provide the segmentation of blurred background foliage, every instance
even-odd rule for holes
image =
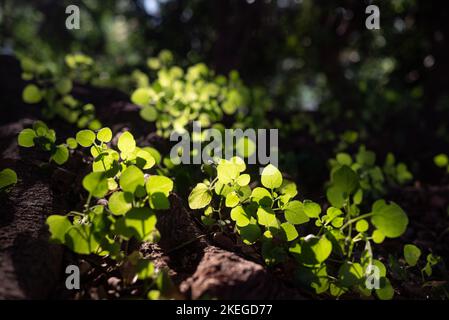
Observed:
[[[266,122],[259,122],[261,126],[281,129],[281,160],[287,171],[301,179],[301,167],[312,168],[305,174],[327,178],[326,161],[335,151],[350,150],[355,153],[361,142],[384,158],[391,151],[402,161],[407,162],[418,178],[438,176],[440,172],[433,166],[432,159],[437,152],[446,152],[449,144],[448,123],[449,116],[448,63],[449,12],[441,2],[422,0],[363,1],[359,0],[218,0],[210,1],[188,0],[93,0],[77,1],[55,0],[2,0],[0,11],[0,46],[2,54],[25,55],[37,60],[60,64],[67,53],[81,52],[92,57],[99,72],[98,84],[113,85],[129,93],[130,85],[125,76],[137,69],[145,69],[147,58],[156,55],[163,49],[170,50],[181,67],[203,62],[217,73],[227,75],[233,69],[238,70],[245,85],[262,89],[269,98],[270,106],[264,107]],[[365,26],[365,7],[370,4],[379,5],[381,15],[381,30],[367,30]],[[65,29],[65,7],[70,4],[79,5],[81,12],[81,30]]]

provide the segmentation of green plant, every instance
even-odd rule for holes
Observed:
[[[56,243],[63,244],[76,253],[85,255],[94,254],[116,260],[118,269],[124,265],[132,266],[137,278],[149,282],[149,287],[148,297],[153,298],[159,297],[160,292],[155,289],[161,281],[162,274],[156,272],[153,264],[148,260],[143,258],[137,250],[131,250],[133,241],[139,243],[145,241],[156,242],[160,236],[156,228],[157,217],[155,212],[168,209],[170,205],[168,197],[173,188],[173,181],[168,177],[148,173],[155,168],[156,161],[151,153],[155,150],[137,147],[134,138],[130,132],[125,132],[119,137],[116,150],[107,146],[113,137],[110,128],[102,128],[96,133],[90,130],[82,130],[76,134],[76,141],[81,147],[90,148],[90,152],[93,157],[92,171],[84,177],[82,184],[88,195],[82,211],[71,211],[65,215],[51,215],[47,219],[52,241]],[[94,198],[100,199],[95,204],[91,203]]]
[[[24,129],[19,133],[18,138],[18,145],[22,147],[28,148],[36,146],[45,151],[50,153],[50,160],[60,165],[64,163],[68,160],[69,156],[69,149],[75,149],[77,146],[77,142],[72,138],[67,138],[66,143],[60,144],[56,144],[56,134],[54,130],[49,128],[43,121],[37,121],[33,123],[32,128],[28,128]]]
[[[22,94],[22,98],[25,103],[34,104],[43,101],[42,115],[48,119],[58,116],[68,122],[75,124],[80,128],[88,127],[94,130],[99,129],[101,125],[100,121],[95,118],[95,107],[91,104],[85,104],[77,100],[70,94],[72,90],[74,82],[85,83],[89,81],[95,73],[93,69],[93,61],[91,58],[81,54],[72,54],[65,57],[65,65],[61,66],[53,62],[39,63],[25,57],[21,58],[22,74],[22,79],[34,82],[27,84],[23,90]]]
[[[420,248],[412,244],[406,244],[403,249],[403,253],[405,261],[409,267],[413,267],[417,266],[420,261],[420,257],[422,256],[422,252]],[[422,265],[421,272],[424,282],[424,274],[428,277],[432,276],[433,267],[443,261],[439,256],[429,253],[426,257],[425,261],[420,263]]]
[[[359,147],[357,154],[353,157],[350,154],[343,152],[338,153],[335,158],[328,160],[331,167],[331,173],[337,170],[343,166],[348,166],[359,175],[359,181],[362,192],[368,193],[375,198],[381,197],[386,194],[388,188],[396,186],[401,186],[407,183],[413,179],[413,176],[404,163],[397,163],[393,154],[389,152],[382,167],[377,165],[376,164],[376,155],[373,151],[367,150],[363,145]]]
[[[4,192],[7,191],[13,186],[17,183],[17,175],[15,171],[9,168],[6,168],[0,171],[0,192]]]
[[[433,271],[433,267],[442,262],[442,258],[439,256],[429,253],[426,258],[426,263],[422,269],[421,270],[424,278],[424,274],[425,274],[429,277],[432,276]]]
[[[404,258],[406,262],[409,266],[416,266],[417,263],[421,255],[421,250],[416,246],[412,244],[406,244],[403,249],[403,252]]]
[[[446,168],[446,170],[449,174],[449,159],[447,155],[445,154],[439,154],[435,156],[433,160],[434,160],[435,165],[439,167],[440,168]]]
[[[205,166],[204,169],[211,178],[196,185],[190,194],[188,201],[191,209],[203,209],[202,221],[208,225],[217,223],[223,230],[235,229],[244,243],[248,245],[260,244],[262,257],[268,265],[285,264],[294,260],[296,267],[296,276],[299,282],[312,288],[317,293],[329,293],[334,296],[339,296],[351,290],[368,296],[372,292],[365,285],[371,265],[379,268],[380,286],[375,291],[380,299],[392,299],[393,290],[386,274],[386,267],[378,260],[374,258],[372,244],[382,243],[385,238],[395,238],[401,236],[406,229],[408,222],[407,216],[397,204],[378,200],[373,204],[370,212],[361,215],[360,206],[363,200],[358,174],[345,165],[333,172],[331,184],[327,192],[327,198],[331,205],[324,214],[320,205],[309,200],[300,201],[294,199],[297,194],[296,184],[283,178],[281,172],[271,164],[265,167],[261,174],[261,186],[250,188],[250,175],[244,173],[246,166],[242,159],[235,157],[228,160],[221,160],[214,166]],[[303,226],[310,228],[317,228],[316,232],[302,235],[298,226]]]
[[[143,119],[156,124],[157,132],[160,136],[168,137],[172,131],[183,133],[192,121],[199,121],[203,127],[208,127],[222,119],[224,115],[231,115],[247,106],[249,91],[242,83],[237,72],[231,72],[228,78],[220,75],[216,76],[205,64],[200,63],[190,67],[185,71],[179,67],[172,65],[172,57],[169,51],[163,50],[158,57],[148,59],[148,67],[155,72],[155,77],[150,83],[150,78],[142,73],[138,73],[138,88],[131,94],[131,101],[141,107],[140,114]]]

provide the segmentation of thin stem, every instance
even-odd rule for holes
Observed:
[[[89,195],[86,201],[86,203],[84,207],[85,207],[85,210],[86,212],[89,207],[92,196],[92,195],[90,192]]]
[[[340,229],[341,230],[345,229],[347,227],[353,223],[365,218],[369,217],[375,214],[373,213],[368,213],[363,215],[362,215],[355,218],[351,219],[344,224]]]

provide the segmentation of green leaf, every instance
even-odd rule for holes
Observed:
[[[279,189],[279,193],[281,193],[280,200],[281,198],[281,202],[286,203],[297,195],[297,187],[295,183],[291,181],[287,180],[283,180],[283,182],[280,188]]]
[[[334,207],[338,208],[342,208],[345,202],[345,198],[344,194],[341,190],[341,189],[336,186],[332,186],[327,189],[326,194],[328,200],[330,204]]]
[[[76,139],[70,137],[66,139],[66,143],[69,148],[72,149],[72,150],[77,148],[78,144],[76,140]]]
[[[52,215],[47,218],[46,223],[49,227],[50,235],[51,233],[50,239],[52,242],[60,244],[64,244],[65,240],[65,236],[68,231],[72,226],[71,222],[70,221],[66,216],[56,215]]]
[[[62,78],[55,84],[55,88],[61,95],[65,95],[69,93],[72,89],[72,82],[70,79],[66,78]]]
[[[351,193],[358,187],[359,179],[357,174],[351,169],[348,166],[344,165],[333,173],[332,178],[332,186],[336,187],[342,192],[346,194],[346,197]]]
[[[303,203],[303,209],[306,215],[311,218],[318,218],[321,212],[321,208],[319,204],[316,203],[309,200],[305,200]]]
[[[156,148],[149,147],[145,147],[141,149],[151,154],[155,161],[155,163],[160,164],[161,160],[161,155],[158,150],[154,149]]]
[[[286,261],[287,257],[287,253],[284,247],[275,244],[271,238],[265,238],[262,242],[262,255],[266,264],[269,265],[274,265],[278,264],[283,263]]]
[[[348,289],[338,285],[337,283],[330,283],[329,290],[330,294],[335,297],[339,297],[348,291]]]
[[[140,111],[139,113],[141,117],[145,120],[149,122],[152,122],[156,120],[158,115],[157,109],[151,106],[144,106]]]
[[[230,214],[231,218],[231,219],[235,221],[238,227],[242,227],[246,226],[250,223],[251,219],[251,215],[241,206],[237,206],[232,209]]]
[[[24,89],[22,93],[22,97],[23,101],[30,104],[34,104],[40,102],[42,99],[42,94],[40,90],[37,86],[33,84],[28,84]]]
[[[137,266],[137,275],[139,280],[143,280],[152,278],[155,272],[155,268],[153,263],[150,260],[146,259],[144,260],[139,260]]]
[[[228,161],[236,166],[239,173],[244,172],[246,169],[246,165],[243,159],[235,156],[229,159],[230,160]]]
[[[252,200],[256,202],[260,205],[270,207],[272,203],[272,197],[270,193],[267,189],[259,187],[256,188],[252,190],[251,196]]]
[[[239,195],[240,202],[243,202],[249,199],[251,195],[252,191],[250,187],[248,185],[246,186],[240,187],[238,191],[237,190],[238,197]]]
[[[170,192],[173,190],[173,182],[170,178],[163,176],[155,175],[151,175],[148,179],[146,183],[146,189],[148,194],[159,193],[161,193],[168,197]]]
[[[169,209],[170,207],[170,203],[167,196],[163,193],[159,192],[155,192],[155,193],[150,194],[149,202],[152,209],[163,210]]]
[[[87,175],[84,178],[82,182],[83,187],[91,194],[97,198],[101,198],[105,196],[108,191],[108,184],[106,176],[101,172],[92,172]]]
[[[144,241],[149,238],[155,230],[157,220],[155,214],[151,212],[149,208],[143,207],[141,208],[134,208],[129,211],[123,216],[119,218],[116,222],[114,227],[115,233],[122,236],[126,239],[133,237],[140,241]]]
[[[330,255],[332,251],[332,243],[324,235],[320,237],[310,235],[305,237],[299,242],[294,243],[292,247],[290,247],[290,251],[297,260],[304,265],[308,266],[312,266],[319,265],[327,259]]]
[[[0,189],[2,189],[8,187],[17,183],[17,175],[15,171],[11,169],[7,168],[1,171],[0,172]]]
[[[356,230],[361,233],[367,231],[369,227],[369,223],[364,219],[357,221],[356,226]]]
[[[121,174],[119,181],[120,186],[122,190],[126,192],[135,193],[139,189],[144,187],[144,175],[142,171],[137,167],[132,165],[125,169]]]
[[[147,170],[151,168],[155,165],[156,162],[153,156],[147,151],[143,149],[139,149],[136,154],[136,165],[140,168],[144,170]]]
[[[151,90],[147,88],[138,88],[133,92],[131,96],[131,100],[134,104],[142,106],[149,104],[151,97]]]
[[[80,254],[87,254],[94,253],[98,252],[100,245],[97,239],[97,235],[93,231],[91,227],[87,225],[73,225],[67,232],[65,236],[64,244],[68,246],[73,252]]]
[[[380,288],[378,289],[376,289],[376,294],[380,300],[390,300],[393,298],[394,294],[394,290],[390,282],[387,278],[384,277],[380,279]]]
[[[61,165],[67,161],[69,157],[69,152],[68,148],[64,145],[60,145],[56,147],[55,152],[52,156],[51,159],[57,163],[59,165]]]
[[[238,178],[239,174],[240,174],[239,170],[239,166],[229,161],[225,160],[219,163],[217,167],[217,176],[219,181],[223,184],[227,184]]]
[[[34,140],[37,136],[35,131],[32,129],[28,128],[23,130],[19,133],[18,140],[18,142],[19,146],[24,147],[32,147],[35,145]]]
[[[313,288],[318,295],[327,291],[329,287],[329,283],[327,271],[326,264],[323,264],[315,268],[314,267],[310,268],[311,267],[298,266],[295,274],[295,278],[299,281],[302,286],[309,287]]]
[[[237,179],[237,183],[238,185],[243,187],[244,186],[248,185],[250,181],[250,175],[248,174],[244,174],[240,175]]]
[[[279,223],[274,212],[271,208],[259,207],[257,211],[257,219],[259,224],[264,226],[266,227],[270,227],[279,228]]]
[[[108,201],[108,205],[109,209],[113,214],[118,215],[123,215],[127,212],[132,208],[132,202],[133,198],[131,194],[119,191],[120,192],[114,192],[110,197]]]
[[[446,167],[449,163],[449,159],[447,155],[445,154],[439,154],[434,157],[434,161],[435,165],[442,168],[442,167]]]
[[[215,185],[215,186],[214,190],[216,194],[221,196],[226,197],[226,195],[234,190],[235,189],[231,186],[227,184],[224,184],[219,181],[217,181]]]
[[[226,207],[228,207],[232,208],[239,204],[240,199],[234,190],[226,195],[226,198],[225,203]]]
[[[409,266],[415,266],[417,263],[421,255],[421,250],[416,246],[412,244],[406,244],[403,249],[404,258]]]
[[[261,234],[261,230],[260,228],[255,221],[253,221],[245,226],[239,227],[238,226],[238,230],[242,239],[244,243],[249,245],[254,243],[260,238]]]
[[[188,198],[189,206],[192,209],[198,209],[206,207],[210,202],[212,198],[212,194],[208,187],[208,186],[203,183],[198,183],[195,187],[190,194]]]
[[[338,228],[342,227],[344,220],[344,218],[342,217],[338,217],[333,219],[331,224],[336,228]]]
[[[120,135],[120,136],[118,140],[118,149],[122,152],[126,154],[132,153],[136,147],[136,143],[133,136],[130,132],[127,131]]]
[[[384,200],[378,200],[373,204],[372,211],[373,215],[371,218],[371,223],[387,237],[391,238],[395,238],[401,236],[405,231],[407,227],[408,223],[408,218],[404,211],[395,203],[386,204]]]
[[[362,146],[359,150],[356,156],[356,159],[357,163],[363,166],[371,167],[375,164],[376,156],[374,152],[365,150],[366,149]]]
[[[285,234],[287,241],[291,241],[295,240],[298,236],[299,235],[294,225],[290,223],[286,222],[285,222],[281,224],[281,227]]]
[[[381,231],[377,229],[378,230],[374,230],[372,234],[373,241],[378,244],[382,243],[384,241],[385,237],[385,236]]]
[[[281,172],[274,166],[270,164],[264,168],[261,175],[261,182],[263,186],[269,189],[273,189],[281,187],[283,180]]]
[[[362,203],[363,197],[363,191],[360,187],[356,192],[353,197],[354,204],[358,205]]]
[[[97,139],[102,142],[106,143],[110,141],[111,141],[112,137],[112,132],[110,128],[106,127],[101,129],[100,129],[97,134]]]
[[[339,284],[345,287],[353,287],[361,284],[364,278],[364,271],[362,267],[359,263],[354,263],[346,261],[341,266],[339,270]]]
[[[90,130],[87,129],[79,131],[76,135],[76,140],[78,143],[79,144],[84,147],[89,147],[94,143],[96,136],[94,132]]]
[[[38,120],[34,122],[32,126],[34,130],[35,130],[37,135],[42,136],[46,134],[49,130],[48,126],[42,121],[40,120]]]
[[[350,155],[346,153],[338,153],[336,157],[337,162],[341,165],[351,166],[353,161]]]
[[[285,218],[289,223],[296,225],[305,223],[309,221],[309,216],[305,213],[304,209],[304,205],[299,201],[295,200],[288,203],[287,204],[284,208],[284,212]]]

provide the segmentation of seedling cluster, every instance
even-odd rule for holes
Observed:
[[[202,127],[208,127],[221,121],[224,115],[232,115],[247,106],[249,91],[242,83],[237,72],[231,72],[230,77],[217,76],[206,65],[201,63],[191,66],[185,71],[181,68],[172,64],[172,54],[168,51],[162,51],[158,57],[150,58],[147,63],[149,67],[155,75],[154,79],[143,73],[139,74],[138,88],[131,94],[131,101],[141,107],[140,116],[147,121],[156,123],[157,132],[160,136],[167,137],[173,132],[184,133],[189,124],[194,121],[199,121]]]
[[[374,203],[368,213],[361,213],[363,198],[359,176],[349,167],[344,165],[334,171],[327,195],[330,206],[324,211],[320,205],[310,200],[299,201],[294,198],[298,195],[296,183],[283,179],[281,172],[271,164],[264,168],[261,175],[261,186],[250,188],[251,176],[243,172],[246,168],[244,161],[238,157],[227,160],[220,160],[214,169],[208,168],[207,172],[213,172],[209,179],[196,185],[189,197],[189,205],[191,209],[202,209],[204,223],[209,224],[216,223],[222,227],[230,224],[240,236],[243,242],[248,245],[258,244],[261,248],[261,253],[267,265],[279,265],[294,261],[296,265],[296,275],[297,281],[309,287],[319,294],[326,293],[338,297],[349,291],[355,291],[362,295],[370,295],[371,291],[365,284],[371,267],[376,266],[380,271],[379,279],[380,285],[374,290],[380,299],[391,299],[394,292],[387,277],[385,264],[375,258],[372,246],[383,242],[385,238],[397,238],[405,232],[408,222],[407,216],[397,204],[379,200]]]
[[[409,182],[413,179],[413,176],[404,163],[396,163],[395,157],[392,153],[388,153],[382,167],[377,165],[376,164],[376,155],[373,151],[367,150],[362,144],[359,148],[357,153],[353,156],[345,152],[338,153],[335,158],[328,160],[331,167],[331,172],[337,170],[344,165],[348,166],[359,175],[359,180],[361,191],[375,198],[381,197],[386,194],[389,188],[393,187],[402,186]]]
[[[348,295],[370,296],[374,294],[380,299],[392,299],[394,295],[389,273],[391,266],[378,257],[376,250],[385,239],[401,237],[409,224],[408,217],[398,204],[384,200],[389,188],[404,185],[414,178],[404,163],[397,163],[393,154],[389,153],[381,167],[376,162],[376,154],[362,145],[354,156],[342,151],[329,161],[331,177],[324,192],[328,203],[301,199],[297,185],[271,164],[265,167],[257,180],[243,158],[217,159],[201,167],[208,177],[194,186],[173,182],[174,171],[183,169],[181,164],[177,166],[167,157],[163,158],[157,149],[147,146],[138,147],[131,131],[122,132],[115,140],[111,130],[95,119],[93,105],[83,105],[70,95],[74,81],[87,83],[93,76],[93,60],[83,55],[68,55],[65,60],[70,72],[62,76],[50,67],[22,59],[23,79],[35,81],[24,88],[23,98],[26,103],[37,103],[45,99],[44,115],[51,117],[57,115],[83,129],[58,145],[55,131],[39,120],[19,133],[18,144],[22,147],[36,147],[50,154],[50,160],[59,165],[66,163],[75,149],[85,152],[90,160],[91,170],[81,181],[86,194],[84,204],[81,209],[47,217],[52,242],[64,245],[79,255],[97,255],[115,261],[117,269],[130,265],[135,276],[128,279],[130,284],[139,279],[145,282],[145,294],[152,299],[167,297],[167,276],[137,250],[143,242],[156,243],[160,237],[156,224],[158,215],[170,209],[170,193],[182,188],[190,191],[187,205],[199,215],[206,229],[217,229],[236,238],[245,246],[252,246],[269,268],[281,268],[294,278],[297,284],[313,293],[337,297]],[[259,94],[245,87],[236,72],[231,72],[229,77],[217,76],[202,63],[184,69],[174,65],[171,53],[163,50],[158,57],[147,59],[150,75],[135,71],[131,77],[138,83],[131,96],[131,101],[140,107],[140,114],[143,119],[155,123],[158,135],[168,139],[171,132],[186,133],[194,121],[199,121],[201,126],[224,129],[224,116],[235,117],[235,127],[245,128],[248,102]],[[420,265],[422,275],[431,276],[433,267],[442,259],[429,253],[424,264],[420,260],[421,250],[410,243],[404,247],[404,260],[409,267]],[[17,175],[9,168],[0,172],[0,191],[6,190],[17,182]],[[347,131],[342,136],[340,151],[357,141],[357,133]],[[444,154],[435,158],[436,165],[449,168],[448,159]],[[206,138],[200,134],[193,141],[204,142]]]
[[[23,88],[22,97],[24,102],[30,104],[36,104],[42,102],[42,114],[44,118],[51,119],[57,116],[70,123],[75,124],[80,128],[88,127],[93,130],[101,129],[101,123],[95,116],[95,108],[91,103],[86,104],[76,99],[71,94],[74,82],[81,83],[86,83],[90,81],[95,74],[93,61],[90,57],[80,54],[73,54],[65,56],[65,64],[61,66],[52,62],[38,63],[30,59],[25,57],[21,59],[21,64],[23,71],[22,76],[23,80],[32,81]]]
[[[82,184],[88,195],[82,211],[73,210],[64,215],[51,215],[46,219],[51,235],[51,241],[65,245],[74,252],[83,255],[95,254],[115,260],[118,268],[126,264],[133,266],[137,279],[150,281],[148,298],[159,298],[161,293],[157,284],[168,281],[162,272],[156,272],[152,263],[141,256],[136,245],[144,241],[156,242],[160,236],[156,228],[157,217],[155,212],[169,210],[170,204],[168,197],[173,188],[173,180],[160,174],[160,155],[156,149],[149,147],[138,148],[132,134],[128,131],[122,133],[118,139],[116,148],[111,148],[112,132],[109,128],[102,128],[96,132],[88,129],[78,131],[76,138],[72,138],[66,143],[73,149],[80,147],[87,148],[93,160],[91,165],[92,171],[83,178]],[[55,146],[55,133],[42,122],[36,122],[31,129],[24,129],[19,135],[19,145],[26,147],[37,145],[52,153],[51,159],[60,165],[67,160],[69,153],[66,145]],[[64,149],[64,156],[60,157],[60,149]],[[132,251],[131,244],[135,247]]]

